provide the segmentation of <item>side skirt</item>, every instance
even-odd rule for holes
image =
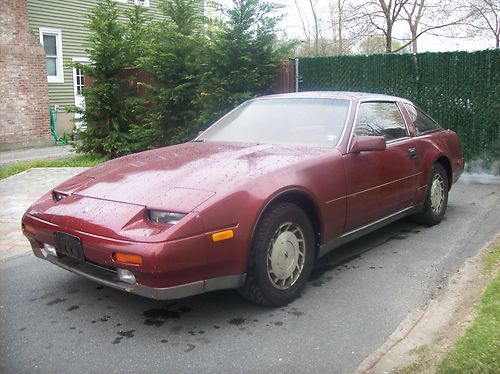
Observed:
[[[334,249],[346,243],[358,238],[407,216],[418,213],[423,209],[423,205],[418,205],[416,206],[410,207],[395,213],[371,223],[348,232],[328,242],[321,245],[319,251],[318,258],[322,257]]]

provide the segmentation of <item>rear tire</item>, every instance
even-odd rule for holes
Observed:
[[[247,276],[244,286],[239,290],[243,297],[255,303],[268,306],[280,306],[288,304],[300,295],[310,276],[314,262],[315,252],[315,242],[313,228],[307,215],[297,206],[291,203],[284,203],[275,206],[265,213],[258,224],[252,240],[249,258]]]
[[[419,223],[431,226],[440,223],[444,216],[447,206],[449,186],[447,174],[444,168],[441,164],[437,163],[433,165],[433,166],[430,172],[429,180],[424,207],[422,212],[414,216],[414,220]]]

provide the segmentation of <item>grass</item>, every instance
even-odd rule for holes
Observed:
[[[419,373],[424,371],[428,369],[429,365],[434,358],[431,351],[428,346],[424,345],[425,346],[420,346],[415,349],[411,352],[417,355],[417,360],[407,367],[396,370],[397,374],[410,374]]]
[[[43,167],[89,167],[94,166],[107,160],[107,158],[94,155],[81,155],[59,160],[37,160],[17,163],[5,166],[0,168],[0,180],[32,168]]]
[[[491,273],[493,268],[497,271],[496,275],[486,289],[478,306],[475,315],[473,323],[467,330],[465,334],[448,354],[439,367],[437,373],[500,373],[500,276],[498,273],[498,268],[500,256],[500,246],[496,246],[489,253],[487,257],[485,271]]]

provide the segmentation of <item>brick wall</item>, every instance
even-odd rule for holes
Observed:
[[[51,140],[49,117],[48,108],[49,110],[47,75],[45,63],[45,53],[38,39],[29,28],[26,0],[1,0],[0,25],[0,150],[49,144]]]

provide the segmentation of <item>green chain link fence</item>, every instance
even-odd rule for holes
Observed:
[[[300,91],[323,90],[343,90],[390,94],[407,98],[425,110],[445,128],[451,128],[458,132],[462,141],[466,160],[477,158],[489,159],[494,163],[500,156],[500,49],[470,53],[462,52],[407,54],[390,54],[363,56],[345,56],[301,58],[299,62]]]

